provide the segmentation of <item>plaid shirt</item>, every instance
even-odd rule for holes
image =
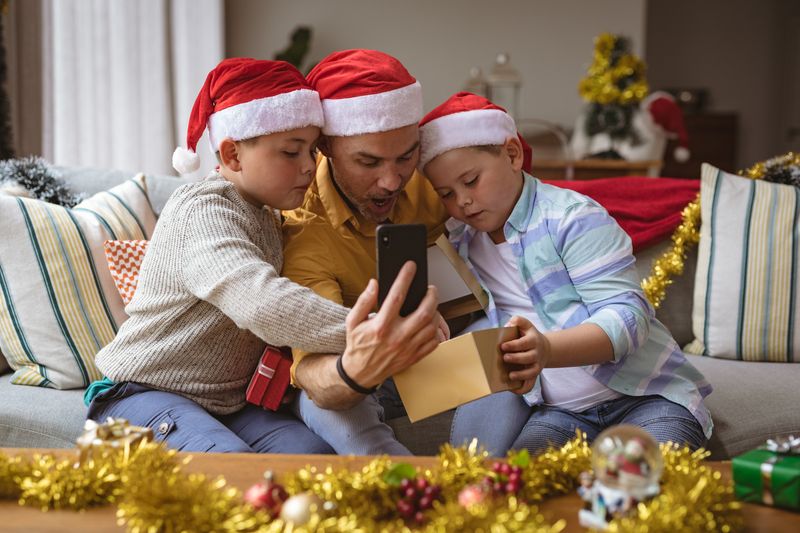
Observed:
[[[517,265],[532,306],[548,331],[565,329],[585,323],[595,324],[604,330],[612,342],[614,353],[613,361],[582,367],[596,379],[613,390],[629,396],[659,395],[687,408],[702,426],[708,438],[714,425],[702,399],[713,390],[702,374],[690,364],[665,326],[656,319],[654,309],[646,299],[640,287],[630,239],[603,207],[587,197],[573,191],[545,184],[526,174],[521,195],[504,227],[504,234],[517,260]],[[476,276],[481,279],[470,260],[470,242],[476,233],[475,229],[452,218],[447,224],[450,240]],[[489,290],[488,319],[496,326],[502,326],[511,317],[497,308]],[[539,379],[525,398],[532,405],[543,402]]]

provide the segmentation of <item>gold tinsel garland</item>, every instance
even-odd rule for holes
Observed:
[[[701,211],[700,206],[700,194],[697,198],[686,206],[682,212],[682,220],[680,224],[672,234],[672,247],[656,259],[652,266],[650,275],[642,281],[641,286],[646,297],[656,309],[660,306],[666,296],[666,289],[672,282],[672,278],[683,273],[685,260],[693,246],[699,242],[700,236]],[[769,173],[781,168],[800,167],[800,154],[790,152],[781,156],[757,163],[744,171],[740,171],[739,175],[752,179],[764,179]]]
[[[621,37],[608,33],[603,33],[596,38],[592,64],[588,68],[586,77],[581,80],[578,88],[580,96],[587,102],[605,105],[610,104],[633,104],[641,101],[648,93],[648,86],[645,77],[645,66],[643,61],[636,56],[625,51],[618,58],[614,58],[612,52],[622,42]]]
[[[48,508],[82,509],[94,505],[116,503],[118,523],[132,532],[177,531],[271,532],[286,531],[362,531],[385,530],[412,531],[396,514],[394,492],[384,477],[393,464],[387,457],[378,457],[358,471],[306,468],[286,476],[283,482],[290,495],[308,491],[335,505],[328,514],[315,515],[304,525],[291,524],[271,517],[245,503],[239,490],[227,486],[224,478],[210,479],[200,474],[186,474],[175,452],[147,441],[136,445],[127,458],[119,449],[100,452],[79,464],[49,456],[35,456],[31,459],[10,458],[0,453],[0,497],[19,499],[20,504]],[[565,520],[548,523],[534,504],[575,490],[579,473],[590,468],[592,451],[582,435],[561,447],[532,458],[523,471],[523,486],[518,496],[492,500],[465,508],[456,503],[459,490],[487,475],[487,455],[473,447],[443,447],[435,466],[418,473],[442,487],[443,500],[426,513],[428,521],[420,530],[434,532],[457,530],[556,532],[564,528]],[[660,495],[639,505],[633,516],[611,522],[613,532],[722,531],[735,531],[743,525],[730,483],[723,483],[720,474],[702,463],[708,453],[662,444],[661,449],[665,465]]]

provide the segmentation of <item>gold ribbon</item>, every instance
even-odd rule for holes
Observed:
[[[120,418],[115,419],[110,417],[105,422],[100,424],[90,419],[86,420],[84,427],[84,432],[76,441],[79,452],[78,465],[82,464],[90,458],[94,450],[105,448],[111,448],[122,449],[124,454],[124,461],[127,462],[133,446],[143,441],[153,441],[153,434],[151,428],[130,425],[128,421]]]
[[[776,456],[773,456],[763,463],[762,463],[760,468],[761,472],[762,486],[762,501],[765,505],[774,506],[774,498],[772,492],[772,474],[775,463],[780,459]]]

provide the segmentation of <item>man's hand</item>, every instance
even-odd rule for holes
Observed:
[[[406,317],[400,317],[399,312],[416,270],[416,264],[409,261],[401,269],[378,313],[372,318],[367,318],[377,302],[377,282],[372,278],[350,312],[346,320],[347,346],[342,357],[342,364],[347,375],[362,387],[369,388],[378,385],[396,373],[412,365],[435,349],[439,343],[440,325],[443,321],[437,312],[437,289],[429,285],[427,293],[417,309]]]
[[[517,394],[525,394],[533,388],[536,378],[547,365],[551,356],[551,347],[548,338],[543,334],[528,320],[519,316],[514,316],[507,322],[506,327],[517,326],[521,335],[517,339],[505,342],[499,347],[503,353],[504,362],[523,366],[524,368],[510,372],[508,377],[512,380],[522,381],[522,385],[518,388],[511,391]]]

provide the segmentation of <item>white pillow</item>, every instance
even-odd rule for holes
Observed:
[[[746,178],[724,172],[704,163],[701,178],[701,227],[694,295],[693,326],[695,340],[685,348],[687,352],[725,358],[758,361],[800,362],[800,276],[800,191],[797,187]]]
[[[122,301],[108,270],[103,245],[106,240],[149,239],[156,224],[156,217],[148,199],[146,179],[139,175],[107,191],[99,193],[70,209],[36,200],[0,195],[0,348],[13,370],[12,383],[52,387],[61,389],[85,387],[93,381],[102,377],[94,362],[94,355],[114,337],[119,327],[127,317]]]

